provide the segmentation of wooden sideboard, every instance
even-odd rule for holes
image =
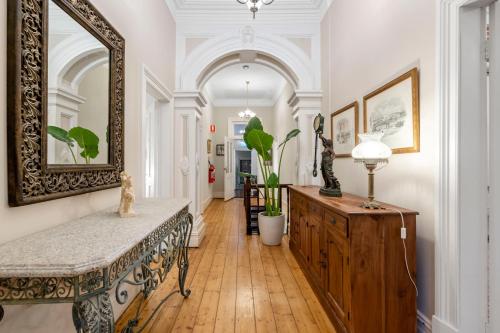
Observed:
[[[319,195],[319,187],[309,186],[290,186],[290,249],[295,256],[321,302],[339,332],[374,333],[405,333],[416,332],[416,291],[407,273],[401,231],[402,223],[400,214],[392,209],[400,210],[403,214],[407,235],[406,242],[408,264],[413,280],[416,281],[416,218],[417,212],[385,204],[381,210],[368,210],[359,206],[366,199],[345,193],[342,198],[332,198]]]

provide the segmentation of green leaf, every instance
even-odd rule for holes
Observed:
[[[59,127],[55,126],[48,126],[47,129],[48,134],[55,138],[55,139],[60,141],[66,143],[72,147],[74,146],[74,142],[72,138],[70,138],[67,131]]]
[[[68,133],[69,137],[75,140],[79,146],[83,150],[80,154],[84,159],[90,158],[95,159],[99,153],[98,147],[99,141],[98,136],[91,131],[85,128],[79,127],[73,127]]]
[[[252,150],[253,148],[247,139],[249,131],[254,130],[254,129],[263,130],[263,126],[262,123],[258,117],[254,117],[250,119],[245,129],[245,132],[243,136],[244,141],[246,145],[249,150]]]
[[[269,175],[269,176],[267,180],[267,186],[270,188],[278,188],[279,186],[279,179],[277,174],[273,172]]]
[[[246,141],[248,141],[247,148],[250,144],[250,146],[257,151],[257,152],[263,159],[265,161],[271,160],[271,156],[270,156],[269,152],[272,148],[274,138],[270,135],[259,129],[253,129],[245,133],[247,134]]]
[[[285,144],[290,140],[293,138],[295,138],[300,132],[300,130],[298,129],[294,129],[288,133],[285,139],[282,143],[280,143],[279,147],[280,147]]]
[[[239,176],[244,177],[257,177],[249,173],[244,172],[240,172],[239,175]]]

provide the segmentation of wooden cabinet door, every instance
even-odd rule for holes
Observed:
[[[310,263],[310,272],[312,276],[316,281],[317,285],[321,285],[323,267],[326,263],[326,259],[323,254],[323,233],[322,222],[312,217],[309,221],[309,233]]]
[[[302,213],[304,212],[300,211],[299,216],[299,238],[300,236],[299,245],[300,252],[306,262],[309,263],[310,259],[309,254],[309,244],[308,240],[309,236],[309,232],[307,216]]]
[[[296,200],[294,195],[290,201],[291,202],[290,213],[290,229],[289,234],[291,242],[293,242],[296,248],[297,247],[299,246],[299,209],[298,211]]]
[[[348,263],[349,257],[347,239],[342,236],[336,229],[331,226],[325,226],[326,231],[325,238],[325,247],[327,263],[326,271],[324,275],[324,286],[327,298],[331,304],[340,320],[342,320],[347,327],[350,315],[349,317],[349,270]]]

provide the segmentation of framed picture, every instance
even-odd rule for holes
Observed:
[[[207,154],[211,154],[212,148],[212,141],[211,139],[207,139]]]
[[[394,154],[420,152],[420,131],[419,108],[419,73],[417,68],[415,68],[364,97],[364,132],[384,132],[385,134],[382,141],[392,148]]]
[[[331,136],[335,152],[337,157],[350,157],[353,149],[358,142],[359,124],[359,106],[358,102],[355,102],[331,114]]]
[[[216,155],[219,156],[224,156],[224,144],[217,144],[216,147]]]

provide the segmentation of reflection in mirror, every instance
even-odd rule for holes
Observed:
[[[108,164],[108,125],[109,121],[110,53],[108,48],[51,0],[49,4],[48,73],[48,95],[47,158],[48,164]]]

